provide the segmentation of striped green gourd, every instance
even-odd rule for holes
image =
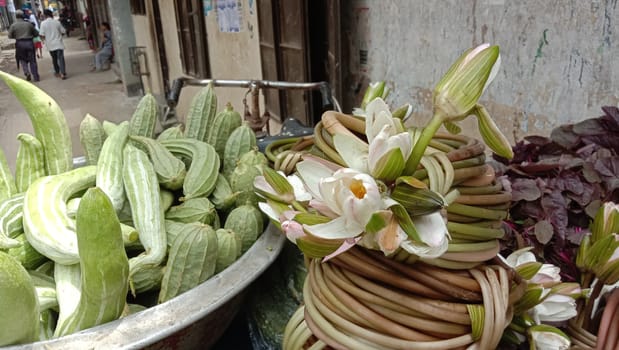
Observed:
[[[123,159],[123,149],[128,139],[130,124],[126,121],[121,123],[115,131],[104,141],[97,164],[96,185],[107,194],[117,212],[121,210],[124,204],[126,197],[122,179]]]
[[[113,122],[106,120],[105,119],[102,123],[102,125],[104,132],[106,136],[107,137],[113,134],[116,129],[117,129],[119,125]]]
[[[174,241],[179,234],[179,233],[183,231],[186,225],[189,225],[186,223],[170,220],[165,220],[165,225],[167,237],[167,242],[168,250],[173,245]]]
[[[44,262],[48,260],[45,256],[41,254],[35,249],[32,246],[27,240],[23,233],[15,237],[15,241],[16,240],[22,244],[18,247],[12,248],[7,250],[7,253],[20,262],[23,267],[29,270],[34,270]]]
[[[217,108],[217,98],[214,91],[213,84],[209,83],[206,87],[202,88],[193,98],[191,102],[186,116],[185,125],[185,137],[194,139],[205,142],[208,131],[215,117]]]
[[[15,259],[4,252],[0,251],[0,310],[2,310],[2,316],[0,319],[0,346],[28,343],[38,340],[39,330],[39,309],[36,291],[28,272]]]
[[[225,145],[223,160],[223,173],[228,179],[236,166],[242,155],[255,148],[256,146],[256,136],[253,130],[249,127],[248,123],[243,122],[243,124],[235,129],[230,135]]]
[[[172,153],[157,141],[150,138],[138,136],[131,136],[131,140],[142,146],[142,149],[146,150],[152,163],[160,185],[165,188],[171,190],[176,190],[182,188],[187,171],[183,162],[172,154]]]
[[[232,132],[242,124],[242,118],[240,114],[233,109],[232,105],[228,103],[225,108],[216,115],[209,129],[206,141],[214,147],[221,159],[223,160],[226,143]]]
[[[199,223],[191,223],[184,226],[183,230],[179,233],[170,249],[162,282],[158,301],[162,303],[195,287],[210,278],[215,273],[218,246],[217,245],[217,235],[212,227]]]
[[[130,120],[130,130],[129,134],[133,136],[143,136],[153,138],[155,130],[156,124],[160,117],[160,108],[153,94],[147,93],[141,99]]]
[[[96,171],[96,166],[85,166],[64,173],[40,178],[33,183],[25,194],[23,208],[23,223],[24,231],[28,240],[33,247],[48,258],[60,264],[75,264],[79,262],[79,258],[74,220],[70,219],[66,212],[66,204],[69,198],[95,185]]]
[[[15,177],[15,184],[18,192],[25,192],[31,183],[35,180],[45,175],[45,162],[44,149],[42,144],[35,136],[25,133],[19,133],[16,138],[20,143],[17,154]]]
[[[110,200],[101,189],[95,187],[87,190],[81,200],[76,219],[76,229],[80,260],[81,283],[79,303],[56,334],[62,336],[84,329],[118,319],[123,311],[128,290],[129,265],[122,238],[120,225],[114,208]]]
[[[235,204],[238,193],[233,191],[227,179],[220,173],[217,178],[217,182],[213,191],[209,197],[210,201],[214,204],[215,208],[220,211],[227,211],[231,209]]]
[[[179,200],[183,201],[188,199],[210,195],[214,189],[216,184],[220,163],[220,159],[215,150],[212,146],[204,142],[193,139],[186,138],[182,139],[173,139],[160,141],[162,144],[175,155],[181,157],[185,157],[191,160],[189,168],[187,172],[183,186],[183,197]]]
[[[166,212],[173,204],[175,200],[175,197],[173,192],[164,189],[160,189],[160,198],[161,208],[163,212]]]
[[[126,246],[133,246],[138,241],[139,237],[137,230],[133,227],[127,224],[120,222],[123,241]],[[81,201],[81,197],[75,197],[67,201],[66,212],[67,216],[72,219],[75,220],[77,214],[77,210]]]
[[[10,88],[21,103],[29,116],[31,120],[36,137],[42,143],[45,150],[45,166],[47,175],[53,175],[65,172],[73,168],[71,136],[67,122],[63,113],[56,101],[45,92],[35,85],[4,72],[0,71],[0,76]]]
[[[229,229],[237,233],[242,238],[242,252],[246,252],[257,239],[259,235],[263,232],[264,222],[262,214],[259,209],[258,209],[252,205],[242,205],[232,210],[226,219],[224,226],[225,229]]]
[[[236,204],[238,206],[250,203],[251,204],[255,204],[260,200],[255,192],[253,183],[256,177],[262,174],[262,167],[267,166],[268,161],[265,155],[256,150],[252,150],[242,155],[230,178],[230,184],[233,191],[239,193],[237,197]]]
[[[162,281],[164,272],[164,266],[147,266],[138,270],[137,270],[131,278],[133,285],[136,294],[141,294],[150,291],[155,290],[159,290],[161,286]]]
[[[212,203],[206,197],[202,197],[198,198],[194,198],[187,200],[179,205],[173,206],[166,212],[165,217],[166,220],[171,220],[185,223],[198,222],[214,226],[219,222],[217,211]]]
[[[20,246],[20,243],[13,239],[18,235],[23,232],[23,215],[24,193],[20,193],[0,202],[0,249],[6,249]]]
[[[218,246],[218,250],[215,273],[219,273],[236,261],[241,254],[242,250],[242,241],[241,236],[229,229],[220,228],[216,230]]]
[[[145,252],[129,260],[130,268],[130,278],[138,270],[148,266],[156,266],[163,262],[167,251],[165,226],[163,213],[160,203],[160,188],[152,164],[145,153],[129,143],[124,148],[123,180],[128,200],[130,204],[133,221],[135,227],[139,233],[140,241],[145,249]]]
[[[53,278],[55,282],[59,313],[55,330],[55,334],[65,327],[65,325],[77,308],[80,300],[81,284],[81,272],[80,263],[70,265],[58,264],[53,264]],[[44,263],[37,271],[46,266]]]
[[[173,126],[163,130],[157,137],[157,141],[159,141],[167,139],[174,139],[183,138],[184,136],[183,130],[181,125],[177,125]]]
[[[88,165],[96,165],[104,142],[106,137],[106,134],[100,121],[89,113],[87,113],[80,123],[79,131],[80,141],[83,148]]]
[[[0,147],[0,200],[6,199],[17,193],[17,190],[14,178],[10,168],[9,168],[7,160],[4,151]]]

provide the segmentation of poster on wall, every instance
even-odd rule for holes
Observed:
[[[238,0],[216,0],[217,20],[220,32],[229,33],[241,32],[243,20],[242,21],[243,14],[242,1]]]
[[[203,12],[204,16],[208,16],[209,14],[213,9],[213,0],[203,0]]]

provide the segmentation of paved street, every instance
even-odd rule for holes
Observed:
[[[83,154],[79,140],[79,124],[86,113],[90,113],[101,120],[108,120],[116,122],[129,119],[135,107],[139,101],[139,97],[127,98],[122,86],[111,69],[97,74],[89,72],[94,55],[89,49],[86,40],[80,40],[76,37],[65,38],[65,58],[67,69],[67,80],[62,80],[55,78],[50,55],[43,47],[43,58],[38,61],[41,82],[35,83],[55,99],[65,113],[71,132],[73,143],[73,151],[75,156]],[[32,133],[32,127],[29,119],[21,105],[3,82],[0,82],[0,146],[5,152],[10,165],[13,169],[19,142],[15,139],[18,132]],[[17,71],[14,59],[14,50],[10,49],[0,50],[0,69],[23,78],[23,73]],[[7,47],[13,40],[8,39],[4,31],[0,36],[0,47]]]

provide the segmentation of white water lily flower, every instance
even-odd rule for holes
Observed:
[[[369,249],[380,250],[387,256],[393,254],[407,238],[408,237],[404,231],[399,225],[396,218],[390,210],[382,210],[383,220],[388,224],[377,232],[372,234],[366,232],[362,237],[358,244]]]
[[[422,243],[413,242],[409,238],[401,243],[402,248],[408,252],[423,258],[437,258],[447,251],[449,237],[447,227],[444,219],[440,212],[436,212],[431,214],[419,216],[412,218],[417,231]]]
[[[385,204],[375,180],[369,175],[347,168],[342,168],[328,177],[320,179],[318,184],[319,196],[317,200],[321,201],[334,213],[339,216],[325,224],[309,225],[304,225],[305,229],[314,236],[327,239],[342,239],[355,237],[363,232],[373,213],[380,210],[385,209]],[[307,184],[308,179],[315,178],[303,172],[312,170],[311,165],[298,169],[307,186],[312,188],[315,184]]]
[[[553,285],[561,282],[560,272],[560,268],[551,264],[541,264],[539,269],[529,281],[533,283],[547,285]],[[533,247],[526,247],[513,252],[508,257],[503,260],[511,267],[517,269],[518,267],[528,263],[537,262],[535,255],[530,251]]]
[[[291,202],[292,197],[288,194],[284,195],[280,194],[266,181],[265,177],[261,175],[256,177],[254,180],[254,186],[258,195],[288,203]],[[312,195],[307,190],[301,179],[294,174],[287,176],[281,171],[277,171],[291,186],[293,191],[294,200],[302,202],[310,201],[312,199]]]
[[[539,304],[529,311],[535,322],[539,324],[545,322],[559,322],[566,321],[577,315],[575,299],[569,296],[558,294],[552,294],[547,297]]]
[[[562,332],[556,328],[544,325],[538,325],[530,328],[529,332],[531,336],[532,345],[532,349],[547,350],[566,350],[570,348],[571,342],[569,338]]]
[[[560,268],[551,264],[542,264],[541,268],[538,271],[530,280],[530,282],[539,284],[543,284],[547,285],[561,282]]]
[[[534,254],[530,252],[531,247],[527,247],[515,251],[510,254],[505,260],[510,267],[515,268],[526,263],[533,262],[537,262],[536,258]]]
[[[385,125],[390,125],[392,128],[392,135],[403,132],[404,130],[400,120],[393,117],[386,102],[381,98],[376,98],[366,106],[366,130],[365,130],[368,141],[371,144],[374,139],[381,131]]]
[[[399,165],[399,169],[397,177],[404,169],[406,162],[412,151],[412,140],[410,134],[407,132],[397,134],[393,134],[393,125],[384,125],[380,132],[372,141],[369,146],[368,163],[369,169],[371,174],[378,177],[385,169],[381,168],[394,161]],[[400,149],[400,154],[394,154],[390,152],[395,149]]]
[[[335,171],[336,171],[342,167],[321,158],[312,156],[304,156],[303,161],[296,164],[297,171],[306,188],[313,197],[314,198],[320,198],[319,182],[324,178],[331,177]]]

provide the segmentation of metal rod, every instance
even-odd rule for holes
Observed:
[[[241,87],[248,88],[252,87],[261,88],[288,89],[297,89],[310,90],[319,89],[325,85],[325,82],[313,82],[309,83],[305,82],[288,82],[280,81],[258,80],[238,80],[216,79],[199,79],[182,77],[175,80],[180,80],[186,85],[205,86],[212,82],[214,86],[223,87]]]

